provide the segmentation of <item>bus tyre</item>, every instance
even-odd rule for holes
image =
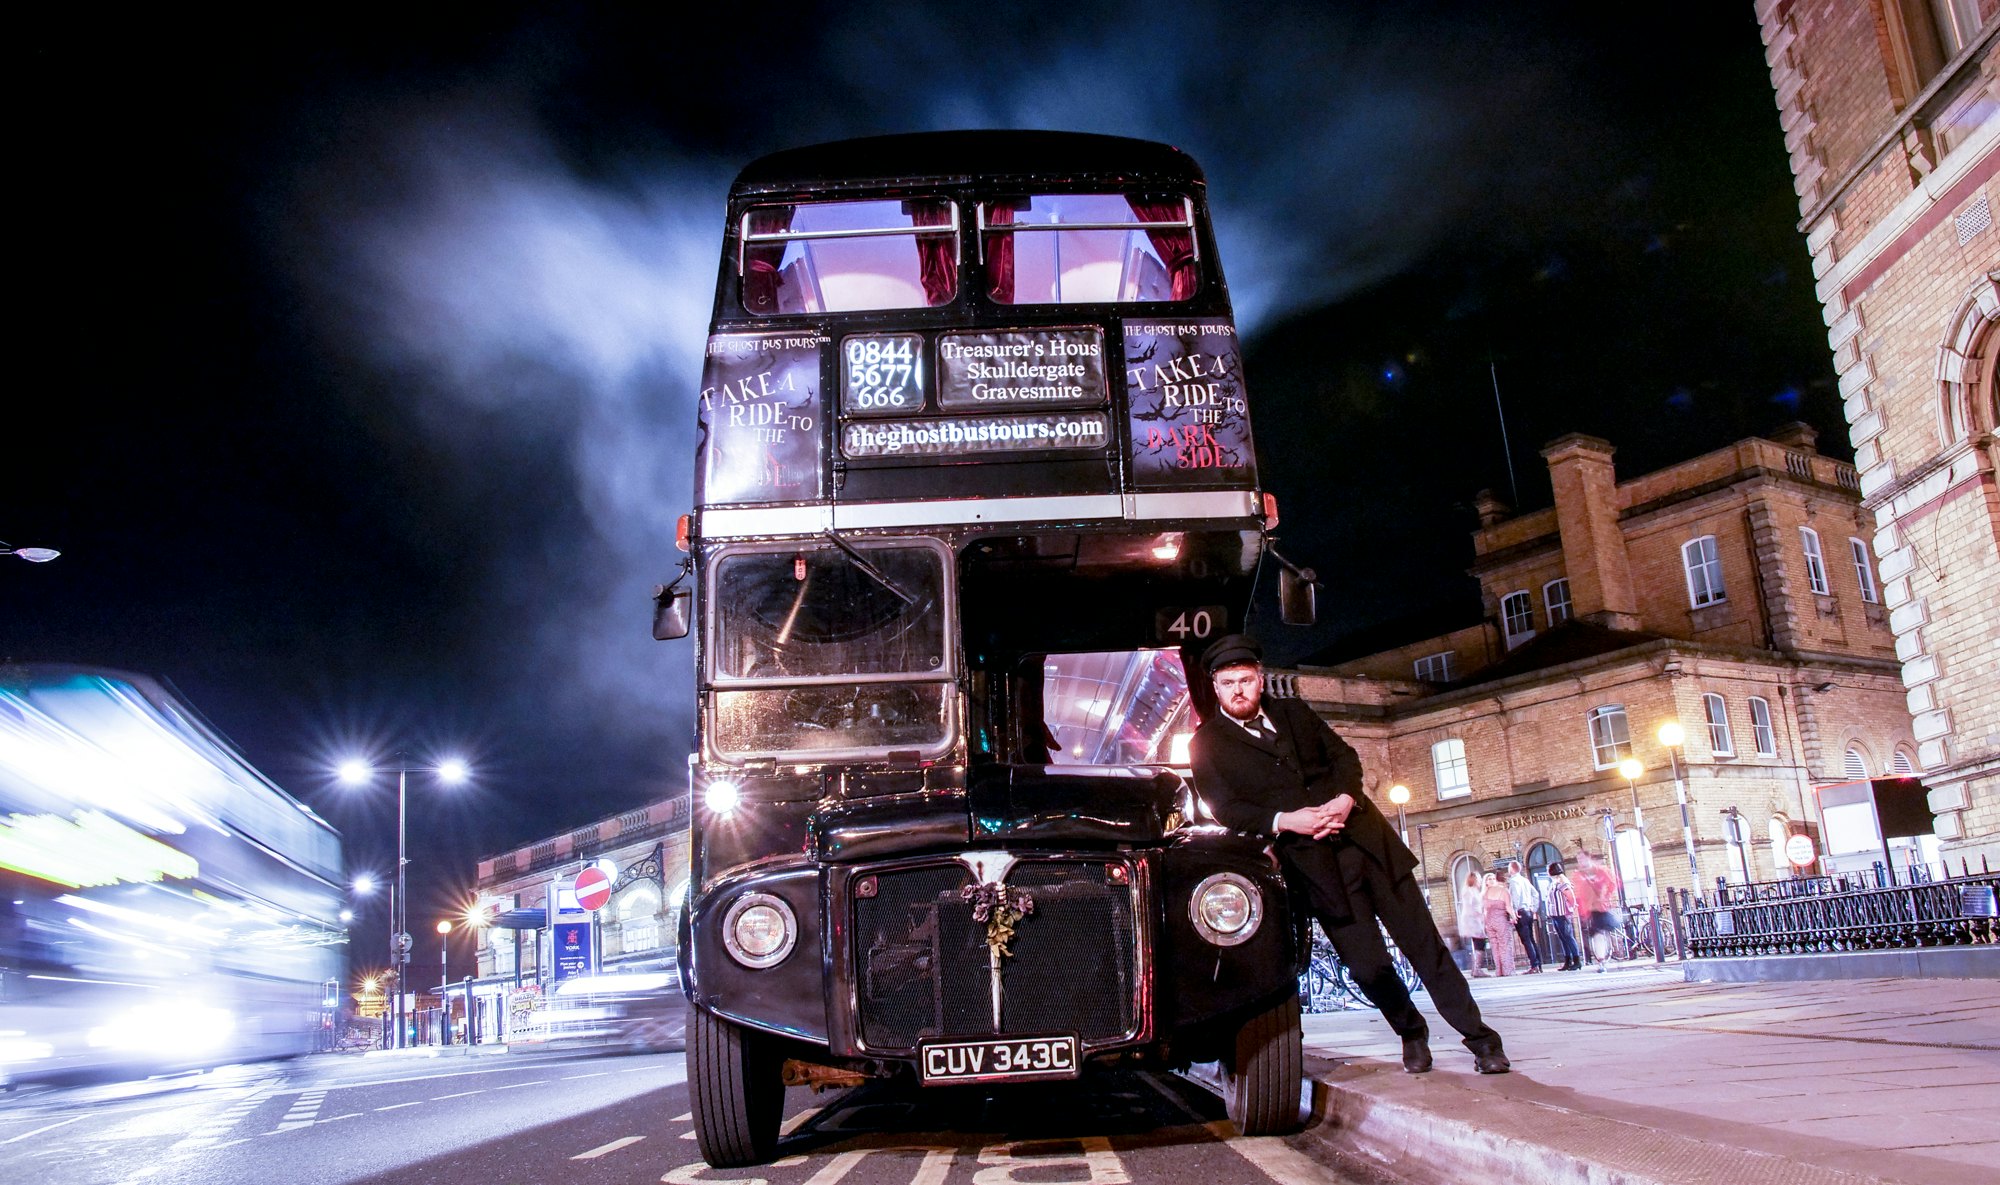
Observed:
[[[768,1048],[768,1038],[695,1007],[689,1020],[687,1049],[693,1118],[699,1149],[708,1164],[719,1169],[764,1164],[773,1158],[778,1137],[784,1093],[779,1064]]]
[[[1294,993],[1272,1008],[1248,1020],[1237,1033],[1232,1057],[1224,1065],[1224,1101],[1227,1115],[1244,1137],[1290,1133],[1298,1128],[1303,1069],[1300,1002]]]

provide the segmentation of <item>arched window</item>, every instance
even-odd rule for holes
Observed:
[[[1595,769],[1610,769],[1632,753],[1627,716],[1622,704],[1608,704],[1591,709],[1587,716]]]
[[[1552,628],[1558,624],[1569,619],[1571,615],[1571,599],[1568,581],[1565,577],[1546,583],[1543,590],[1545,610],[1548,625]]]
[[[1727,717],[1725,700],[1720,694],[1708,693],[1703,696],[1704,711],[1712,754],[1719,756],[1734,756],[1733,740]]]
[[[1452,738],[1437,742],[1431,747],[1437,796],[1440,800],[1470,795],[1469,770],[1462,739]]]
[[[656,883],[649,879],[642,878],[633,881],[618,892],[612,903],[612,912],[618,944],[617,953],[630,954],[656,949],[664,944],[662,921],[662,898]]]
[[[1862,602],[1869,604],[1878,604],[1879,599],[1870,552],[1867,544],[1862,539],[1850,537],[1849,541],[1852,560],[1855,568]]]
[[[1891,773],[1897,777],[1914,777],[1916,772],[1913,761],[1905,750],[1899,748],[1894,751],[1891,766]]]
[[[1550,865],[1560,861],[1560,854],[1555,845],[1546,841],[1538,841],[1529,847],[1525,859],[1525,871],[1543,893],[1545,901],[1553,880],[1549,869]]]
[[[1535,636],[1531,595],[1526,589],[1508,594],[1501,602],[1503,627],[1507,646],[1511,648]]]
[[[1845,751],[1843,771],[1845,778],[1850,781],[1867,779],[1869,775],[1866,758],[1859,748],[1851,746]]]
[[[1776,757],[1775,735],[1768,701],[1762,697],[1753,696],[1748,699],[1756,755],[1762,757]]]
[[[1469,854],[1461,854],[1453,858],[1450,865],[1450,890],[1449,901],[1455,914],[1467,891],[1466,886],[1467,877],[1472,874],[1484,871],[1484,864],[1476,857]]]
[[[1774,876],[1783,877],[1791,867],[1785,853],[1785,847],[1790,835],[1789,819],[1783,815],[1774,815],[1769,822],[1769,835]]]
[[[1812,592],[1817,595],[1830,595],[1824,559],[1818,533],[1810,527],[1800,527],[1800,532],[1809,584]]]
[[[1649,903],[1647,889],[1652,863],[1646,842],[1637,830],[1627,827],[1616,831],[1615,844],[1618,874],[1622,881],[1625,901],[1631,907]]]
[[[1683,559],[1691,607],[1700,608],[1727,600],[1715,537],[1707,535],[1690,541],[1683,546]]]

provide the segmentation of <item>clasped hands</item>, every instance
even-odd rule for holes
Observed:
[[[1317,840],[1327,838],[1341,831],[1356,804],[1351,794],[1343,793],[1324,803],[1281,813],[1277,817],[1278,831],[1308,835]]]

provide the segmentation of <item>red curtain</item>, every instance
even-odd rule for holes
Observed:
[[[1147,230],[1149,240],[1165,265],[1171,278],[1171,299],[1175,301],[1187,300],[1193,296],[1199,283],[1191,228]],[[1179,221],[1186,217],[1186,207],[1181,199],[1165,198],[1150,200],[1134,197],[1127,199],[1135,215],[1143,222],[1160,222]]]
[[[746,310],[758,314],[774,314],[778,312],[779,272],[786,246],[783,242],[746,244],[742,279],[742,300]],[[789,229],[795,210],[793,205],[759,207],[749,212],[747,228],[749,234],[775,234]]]
[[[921,281],[927,304],[934,307],[948,303],[955,297],[957,289],[957,236],[950,234],[927,234],[917,236]],[[947,203],[930,199],[904,203],[904,210],[910,214],[915,226],[951,226],[953,208]]]
[[[988,296],[997,304],[1014,304],[1015,272],[1014,237],[1011,231],[988,234],[985,246],[985,264],[988,280]],[[1010,205],[994,203],[986,206],[985,222],[989,228],[1011,226],[1015,220],[1015,209]]]

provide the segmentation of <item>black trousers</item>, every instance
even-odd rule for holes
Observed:
[[[1387,870],[1354,845],[1341,845],[1338,864],[1355,916],[1341,923],[1324,916],[1318,919],[1343,963],[1349,968],[1357,985],[1401,1038],[1428,1037],[1428,1025],[1396,971],[1380,932],[1385,928],[1422,982],[1439,1014],[1461,1034],[1464,1044],[1475,1053],[1501,1052],[1501,1037],[1483,1022],[1467,982],[1445,947],[1416,879],[1408,874],[1392,882]]]
[[[1516,931],[1522,942],[1531,966],[1538,969],[1544,960],[1535,935],[1535,915],[1528,912],[1521,912],[1517,914]]]

